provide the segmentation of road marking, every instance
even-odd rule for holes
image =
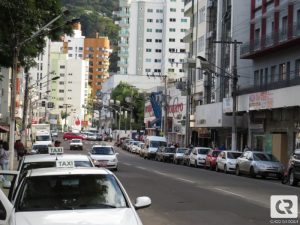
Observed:
[[[163,176],[169,176],[169,174],[160,172],[161,171],[153,170],[153,172],[159,174]]]
[[[182,178],[177,178],[179,177],[175,178],[175,179],[186,182],[193,183],[194,185],[195,182],[194,181]]]
[[[128,163],[123,163],[123,164],[128,166],[132,166],[132,164]]]
[[[229,191],[219,188],[213,188],[216,190],[229,194],[233,195],[246,199],[246,197],[242,195]]]
[[[138,166],[135,167],[143,170],[147,170],[147,168]]]

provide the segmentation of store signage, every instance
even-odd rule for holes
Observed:
[[[257,93],[249,94],[249,110],[255,110],[264,109],[268,109],[273,107],[273,95],[272,93],[267,91],[268,92],[261,92]]]
[[[178,113],[182,113],[184,109],[184,106],[182,102],[179,102],[179,98],[178,97],[174,97],[176,98],[173,98],[173,100],[171,104],[169,104],[168,109],[168,114],[171,114],[174,118]]]

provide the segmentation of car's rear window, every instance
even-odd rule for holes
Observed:
[[[110,147],[93,147],[92,152],[92,154],[101,155],[112,155],[114,154],[114,150]]]
[[[228,158],[231,159],[236,159],[241,156],[241,153],[239,153],[233,152],[235,153],[231,152],[228,152],[227,155]]]
[[[209,150],[210,149],[198,149],[198,154],[207,154]]]

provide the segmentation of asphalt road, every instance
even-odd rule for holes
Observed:
[[[189,225],[193,224],[198,225],[260,225],[273,224],[276,222],[270,218],[270,195],[300,195],[300,188],[283,185],[278,180],[255,178],[255,179],[244,176],[238,177],[234,175],[214,172],[199,168],[194,168],[142,159],[138,155],[134,155],[123,150],[117,149],[119,153],[119,171],[115,173],[124,186],[133,202],[137,196],[149,196],[152,200],[152,204],[150,208],[139,210],[138,213],[144,225]],[[86,154],[88,149],[94,144],[100,142],[95,142],[85,141],[83,151],[68,151],[68,143],[62,142],[66,152],[76,152]],[[282,220],[280,224],[289,224]],[[300,225],[300,221],[294,220],[288,222],[298,222]]]

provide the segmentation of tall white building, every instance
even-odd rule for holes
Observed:
[[[120,60],[117,65],[120,67],[120,74],[136,76],[151,75],[168,75],[171,77],[184,77],[183,65],[184,59],[186,55],[185,44],[183,40],[186,32],[189,28],[189,19],[184,16],[184,2],[180,0],[175,1],[155,0],[139,1],[141,0],[128,1],[120,0],[120,11],[118,15],[121,17],[119,24],[121,28],[120,33],[120,40],[119,44],[120,48],[119,54]]]

